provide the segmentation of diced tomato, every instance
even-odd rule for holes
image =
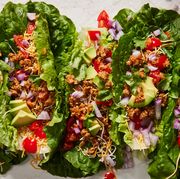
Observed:
[[[102,20],[98,21],[98,28],[104,28],[104,27],[108,29],[111,27],[110,22],[109,24],[109,20]]]
[[[42,122],[43,123],[41,120],[37,120],[33,122],[29,127],[30,130],[33,131],[34,131],[43,126]]]
[[[33,34],[32,33],[36,27],[35,22],[28,22],[27,30],[25,31],[29,34]]]
[[[153,83],[156,84],[160,82],[161,80],[160,71],[158,70],[154,71],[151,71],[149,74],[149,76],[153,78]]]
[[[34,133],[35,135],[41,139],[42,139],[46,138],[46,134],[43,130],[43,126],[42,126],[38,128],[34,131]]]
[[[111,98],[110,100],[102,101],[100,101],[96,100],[96,104],[99,105],[107,106],[108,107],[112,106],[113,102],[113,100]]]
[[[63,149],[66,151],[71,150],[74,146],[73,142],[65,142],[63,146]]]
[[[109,17],[108,13],[104,10],[102,11],[101,11],[97,19],[97,21],[106,20],[110,19],[109,18]]]
[[[31,153],[36,153],[37,149],[37,143],[36,139],[31,139],[27,137],[27,138],[24,139],[23,144],[23,148],[24,148],[26,152]]]
[[[160,71],[161,70],[164,69],[165,65],[164,65],[167,60],[168,60],[166,55],[161,55],[158,60],[156,64],[156,65]]]
[[[152,38],[148,38],[146,41],[146,49],[148,50],[152,50],[156,48],[154,47],[158,47],[161,46],[162,43],[160,39],[155,37],[150,37]]]
[[[71,117],[72,118],[69,118],[67,122],[67,126],[66,127],[68,132],[73,132],[74,130],[73,131],[72,127],[75,122],[75,119]]]
[[[108,49],[106,51],[106,57],[112,57],[112,51]]]
[[[103,70],[104,71],[110,74],[112,72],[112,68],[110,67],[108,67]]]
[[[99,35],[100,37],[101,33],[99,30],[89,30],[88,32],[89,36],[92,41],[95,41],[99,40]]]
[[[22,40],[23,40],[23,36],[21,35],[14,35],[13,37],[15,44],[19,47],[23,47]]]
[[[96,59],[94,59],[92,63],[93,63],[94,68],[98,74],[99,71],[100,73],[100,62],[101,64],[100,60]]]
[[[115,179],[115,174],[112,172],[107,172],[104,177],[104,179]]]
[[[180,147],[180,136],[178,136],[177,139],[178,146]]]

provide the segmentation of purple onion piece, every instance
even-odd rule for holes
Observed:
[[[112,37],[114,40],[116,36],[116,33],[115,29],[109,29],[108,31]]]
[[[29,91],[27,95],[27,98],[31,98],[33,95],[32,91]]]
[[[153,31],[153,33],[155,36],[159,36],[161,33],[160,29],[156,29],[158,30]]]
[[[151,133],[149,133],[149,137],[151,142],[153,145],[154,147],[156,145],[159,138],[159,137]]]
[[[22,42],[23,46],[27,48],[29,47],[29,42],[28,41],[23,39]]]
[[[26,74],[25,73],[21,73],[16,76],[18,80],[18,81],[22,81],[26,78]]]
[[[37,119],[40,120],[50,120],[50,116],[48,112],[43,110],[38,116]]]
[[[117,164],[116,163],[108,154],[106,157],[106,162],[112,167],[113,167]]]
[[[105,62],[111,63],[112,62],[112,58],[110,57],[109,57],[105,59]]]
[[[30,21],[34,21],[36,18],[36,13],[27,13],[27,17]]]
[[[20,86],[25,86],[25,81],[21,81]]]
[[[129,71],[127,71],[126,74],[128,76],[132,76],[132,73]]]
[[[20,97],[20,99],[22,99],[26,98],[26,94],[27,95],[25,91],[22,91]]]
[[[115,30],[120,31],[122,30],[122,28],[118,21],[113,21],[112,24],[112,26]]]
[[[147,65],[148,69],[151,71],[156,71],[158,68],[151,65]]]
[[[180,130],[180,120],[179,119],[175,119],[174,122],[174,127],[173,125],[174,129]]]
[[[124,106],[128,104],[130,98],[129,97],[125,97],[121,99],[120,104]]]
[[[74,132],[77,134],[81,133],[80,132],[80,129],[78,128],[73,128]]]
[[[150,125],[151,121],[151,119],[149,118],[147,118],[143,120],[142,119],[141,124],[142,128],[146,128]]]
[[[114,39],[118,41],[120,38],[120,37],[124,35],[123,31],[119,31],[116,35]]]
[[[134,49],[133,51],[132,49],[132,55],[135,57],[140,57],[138,56],[142,53],[138,50]]]
[[[156,60],[157,57],[156,54],[150,54],[148,57],[149,60],[152,61]]]
[[[12,76],[9,78],[9,81],[13,81],[15,78],[16,77]]]
[[[175,118],[176,117],[180,117],[180,111],[177,107],[174,111]]]
[[[95,101],[91,102],[91,103],[94,109],[96,117],[101,118],[103,117]]]
[[[133,121],[129,121],[129,124],[128,125],[130,130],[133,131],[135,130],[135,123]]]
[[[159,120],[161,117],[161,102],[163,102],[159,99],[158,98],[155,102],[155,115],[157,120]]]
[[[80,98],[84,95],[82,91],[75,91],[70,95],[76,98]]]

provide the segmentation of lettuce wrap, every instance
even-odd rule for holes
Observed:
[[[177,133],[173,128],[173,111],[175,107],[175,102],[179,95],[179,45],[180,41],[179,27],[180,17],[178,13],[174,11],[154,8],[149,6],[149,4],[145,4],[137,14],[129,9],[120,10],[118,14],[115,17],[121,24],[126,34],[119,40],[119,44],[114,53],[112,66],[114,87],[114,94],[119,112],[119,120],[117,120],[118,132],[124,135],[124,141],[130,146],[133,151],[137,152],[139,156],[145,158],[149,157],[151,160],[148,170],[148,172],[152,178],[166,178],[175,171],[177,157],[178,159],[179,149],[176,141]],[[171,177],[178,178],[178,172]]]
[[[29,153],[34,154],[35,163],[40,164],[47,161],[58,146],[59,141],[65,128],[65,123],[68,113],[66,100],[67,90],[67,86],[64,79],[64,74],[71,55],[71,51],[74,45],[76,37],[76,31],[74,25],[71,20],[64,16],[60,15],[58,10],[54,6],[41,2],[29,2],[26,4],[14,4],[10,1],[4,7],[0,15],[1,30],[0,35],[0,69],[1,109],[0,129],[1,137],[0,144],[1,148],[1,152],[8,156],[3,158],[0,172],[4,173],[11,165],[16,163],[15,160],[20,161],[19,154],[20,152],[22,157]]]

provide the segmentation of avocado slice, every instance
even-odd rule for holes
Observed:
[[[18,100],[11,100],[9,104],[10,104],[11,108],[14,108],[23,104],[26,104],[26,102],[20,99]]]
[[[94,125],[88,129],[91,134],[91,135],[95,136],[99,131],[101,127],[99,123],[95,124],[97,125]]]
[[[86,79],[94,79],[96,77],[97,73],[93,66],[92,65],[88,67],[86,71]]]
[[[36,117],[32,114],[34,113],[29,113],[22,110],[19,110],[15,117],[13,119],[11,123],[13,126],[18,127],[27,125],[31,123],[36,120]]]
[[[14,116],[21,110],[25,111],[26,112],[31,114],[32,113],[26,103],[24,104],[22,104],[18,106],[13,108],[10,110],[11,112]]]
[[[146,99],[142,102],[138,103],[135,102],[136,96],[134,95],[131,96],[129,101],[128,104],[129,106],[134,107],[143,107],[151,103],[152,101],[156,96],[158,91],[156,87],[155,87],[153,83],[153,79],[151,77],[147,77],[146,81],[141,83],[140,86],[142,87],[144,94],[144,98]]]
[[[83,58],[87,64],[91,64],[93,58],[94,59],[96,56],[96,50],[94,46],[93,46],[91,47],[90,47],[86,49],[85,49],[84,53]]]
[[[96,75],[93,79],[93,83],[99,88],[97,89],[103,89],[104,87],[104,82],[97,76]]]

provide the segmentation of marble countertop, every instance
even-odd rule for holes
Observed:
[[[123,0],[44,0],[44,2],[55,5],[59,9],[61,14],[68,16],[74,23],[76,26],[78,31],[83,27],[97,27],[97,23],[96,20],[98,15],[102,10],[106,10],[109,14],[112,19],[118,11],[123,8],[129,8],[135,11],[138,11],[142,5],[146,3],[150,3],[150,5],[155,7],[168,9],[172,9],[176,10],[180,12],[180,0]],[[64,179],[61,177],[53,176],[44,171],[40,170],[36,170],[30,165],[29,161],[26,161],[18,166],[14,166],[7,174],[0,176],[1,179]],[[147,162],[135,160],[135,167],[131,169],[118,170],[117,175],[118,173],[118,179],[150,179],[146,171],[147,167]],[[87,179],[102,179],[104,173],[102,172],[96,175],[91,177],[87,177]],[[0,0],[0,10],[8,1],[6,0]],[[14,0],[11,2],[20,3],[24,3],[28,0]],[[69,179],[71,178],[66,178]]]

